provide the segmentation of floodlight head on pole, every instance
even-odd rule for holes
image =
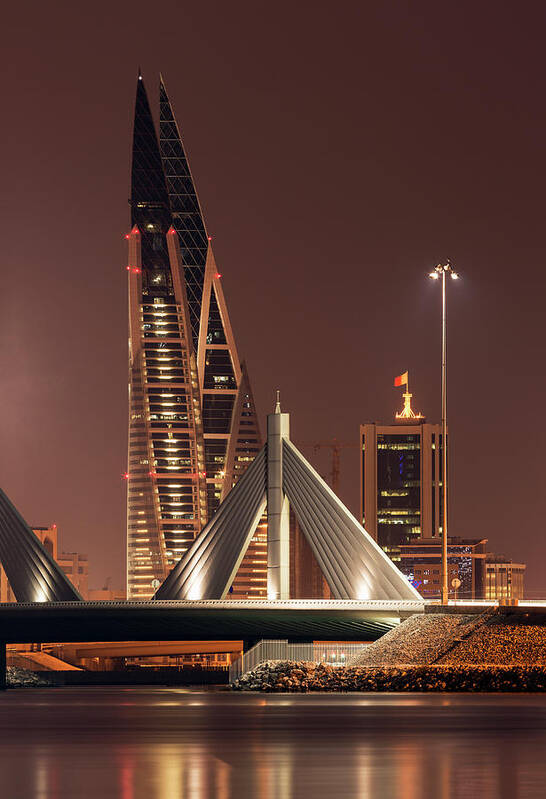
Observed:
[[[445,264],[438,264],[428,275],[431,279],[438,280],[441,276],[449,274],[452,279],[459,279],[459,274],[451,267],[451,262],[448,258]]]

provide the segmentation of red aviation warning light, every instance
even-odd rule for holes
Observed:
[[[218,279],[220,279],[222,276],[222,274],[218,272],[215,274],[215,278]]]
[[[128,472],[124,472],[122,475],[122,477],[124,480],[128,480],[129,478],[129,474]]]
[[[173,226],[171,226],[168,231],[168,234],[171,235],[175,234],[176,232]]]
[[[124,237],[125,237],[126,240],[130,239],[130,234],[128,233],[126,233]]]

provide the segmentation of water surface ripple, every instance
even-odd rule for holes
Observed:
[[[0,795],[6,799],[277,799],[338,799],[367,797],[391,799],[532,799],[546,796],[546,695],[342,694],[274,695],[237,694],[226,691],[167,688],[12,689],[0,696]]]

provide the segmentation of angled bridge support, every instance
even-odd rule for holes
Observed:
[[[0,488],[0,560],[18,602],[76,601],[83,599],[47,551],[3,491]]]
[[[423,601],[418,593],[292,443],[289,438],[289,415],[281,413],[278,401],[275,412],[268,417],[268,442],[156,593],[154,599],[189,600],[224,599],[267,503],[268,513],[268,598],[287,599],[289,576],[288,508],[290,504],[327,581],[333,597],[340,600],[360,600]]]

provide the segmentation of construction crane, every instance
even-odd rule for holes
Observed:
[[[336,495],[339,495],[340,467],[340,463],[341,449],[350,448],[358,448],[358,444],[350,442],[341,442],[334,438],[330,441],[312,442],[299,442],[298,446],[307,447],[313,447],[314,454],[316,455],[320,449],[327,448],[331,448],[332,452],[332,459],[330,477],[330,482],[332,489]]]

